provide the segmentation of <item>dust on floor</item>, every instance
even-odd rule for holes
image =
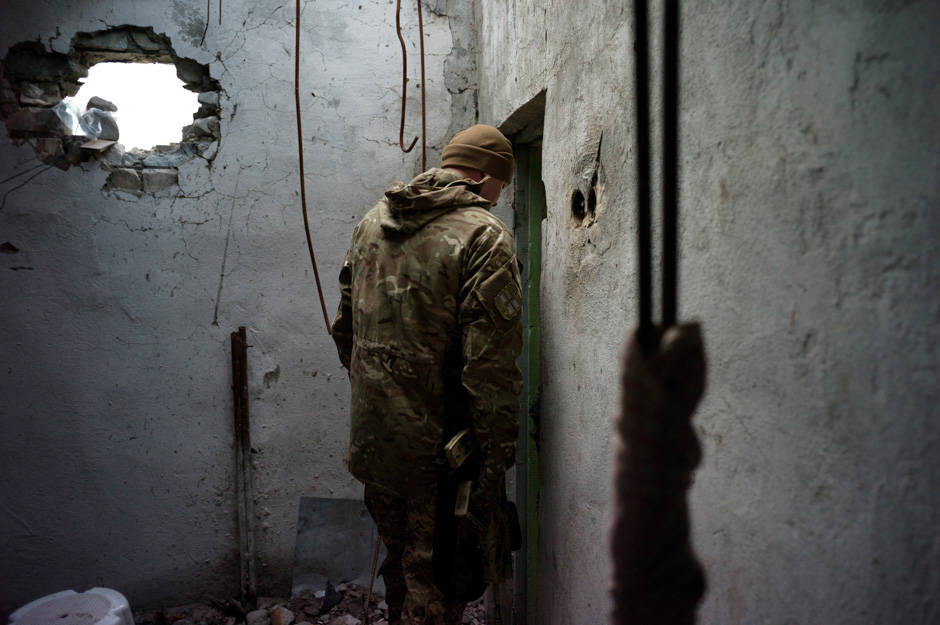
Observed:
[[[325,597],[317,597],[312,593],[295,598],[258,598],[256,609],[247,609],[235,600],[223,601],[214,598],[206,602],[134,614],[135,625],[236,625],[240,623],[247,625],[361,625],[365,622],[363,608],[368,590],[361,586],[353,584],[341,584],[336,588],[328,587]],[[486,614],[482,598],[467,605],[463,618],[463,625],[487,625]],[[370,604],[370,625],[388,625],[388,609],[383,597],[373,594]]]

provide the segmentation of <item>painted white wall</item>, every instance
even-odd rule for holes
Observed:
[[[709,391],[695,418],[706,452],[692,492],[695,546],[708,570],[710,589],[701,607],[702,623],[934,623],[940,619],[940,499],[940,373],[940,252],[939,119],[940,61],[935,53],[936,2],[683,2],[682,136],[680,317],[703,321],[710,368]],[[547,88],[543,172],[547,195],[542,292],[543,416],[539,624],[603,623],[608,609],[605,525],[609,490],[611,423],[617,395],[617,346],[636,319],[632,10],[629,3],[596,0],[575,3],[480,0],[480,121],[500,124],[541,90]],[[599,219],[589,228],[575,228],[568,204],[574,188],[585,186],[602,132]]]
[[[234,594],[239,590],[229,336],[240,324],[248,327],[253,459],[260,591],[287,592],[290,582],[298,501],[301,496],[360,497],[361,489],[341,465],[347,439],[348,383],[325,328],[306,249],[300,209],[293,82],[294,6],[225,0],[221,26],[214,8],[204,46],[205,4],[178,1],[109,3],[54,0],[6,5],[0,27],[0,58],[18,41],[38,40],[64,53],[73,34],[127,23],[168,35],[179,54],[209,65],[223,87],[221,148],[210,168],[199,159],[180,167],[181,187],[152,196],[101,192],[107,176],[95,163],[65,171],[53,168],[9,196],[0,217],[0,239],[21,251],[0,257],[0,407],[5,431],[0,444],[0,616],[48,592],[104,585],[123,591],[135,609]],[[337,304],[336,277],[353,227],[393,180],[410,178],[420,167],[420,146],[406,156],[397,148],[402,66],[393,3],[365,0],[352,2],[303,2],[301,93],[310,220],[330,317]],[[425,11],[429,166],[455,129],[473,122],[474,59],[467,52],[467,9],[440,5]],[[403,6],[403,21],[410,46],[407,136],[420,131],[416,9]],[[38,164],[29,145],[15,145],[0,132],[0,179]]]

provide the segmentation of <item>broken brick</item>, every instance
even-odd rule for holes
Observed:
[[[141,173],[141,177],[144,191],[154,193],[168,188],[178,183],[178,172],[174,169],[144,169]]]
[[[142,189],[142,182],[140,174],[136,170],[127,168],[117,168],[112,171],[107,183],[113,189],[135,192],[140,192]]]
[[[62,99],[60,89],[56,83],[47,82],[40,85],[29,82],[23,82],[20,87],[20,93],[19,100],[22,105],[27,106],[51,107],[58,103]]]
[[[65,124],[54,110],[50,108],[28,107],[15,112],[7,121],[7,131],[12,138],[23,138],[41,136],[55,136],[62,137],[72,135],[71,129]]]

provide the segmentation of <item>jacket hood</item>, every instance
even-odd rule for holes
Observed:
[[[380,224],[383,230],[410,234],[442,215],[460,207],[477,206],[488,210],[491,204],[477,194],[482,189],[482,182],[475,182],[454,171],[437,168],[432,168],[416,177],[408,184],[398,183],[385,192],[385,199],[380,205]]]

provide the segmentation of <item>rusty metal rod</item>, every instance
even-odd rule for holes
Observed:
[[[202,46],[205,40],[206,35],[209,27],[209,23],[211,16],[211,0],[207,0],[207,13],[206,24],[202,38],[200,42],[200,46]]]
[[[300,191],[306,241],[313,268],[322,311],[328,334],[332,333],[320,279],[310,232],[305,189],[305,178],[303,140],[299,86],[300,80],[300,38],[301,0],[296,1],[296,30],[295,53],[295,78],[294,89],[296,109],[300,176]]]
[[[240,575],[242,599],[243,603],[253,604],[257,596],[257,579],[255,565],[254,521],[252,495],[251,448],[249,407],[246,327],[240,326],[238,332],[231,332],[231,348],[233,383],[234,413],[236,443],[237,499],[239,517]]]
[[[417,135],[406,149],[404,143],[404,130],[406,109],[407,91],[407,54],[405,41],[402,35],[400,15],[401,11],[401,0],[397,0],[396,5],[396,27],[399,40],[402,47],[403,73],[402,103],[399,144],[404,153],[409,153],[414,147],[419,137]]]

